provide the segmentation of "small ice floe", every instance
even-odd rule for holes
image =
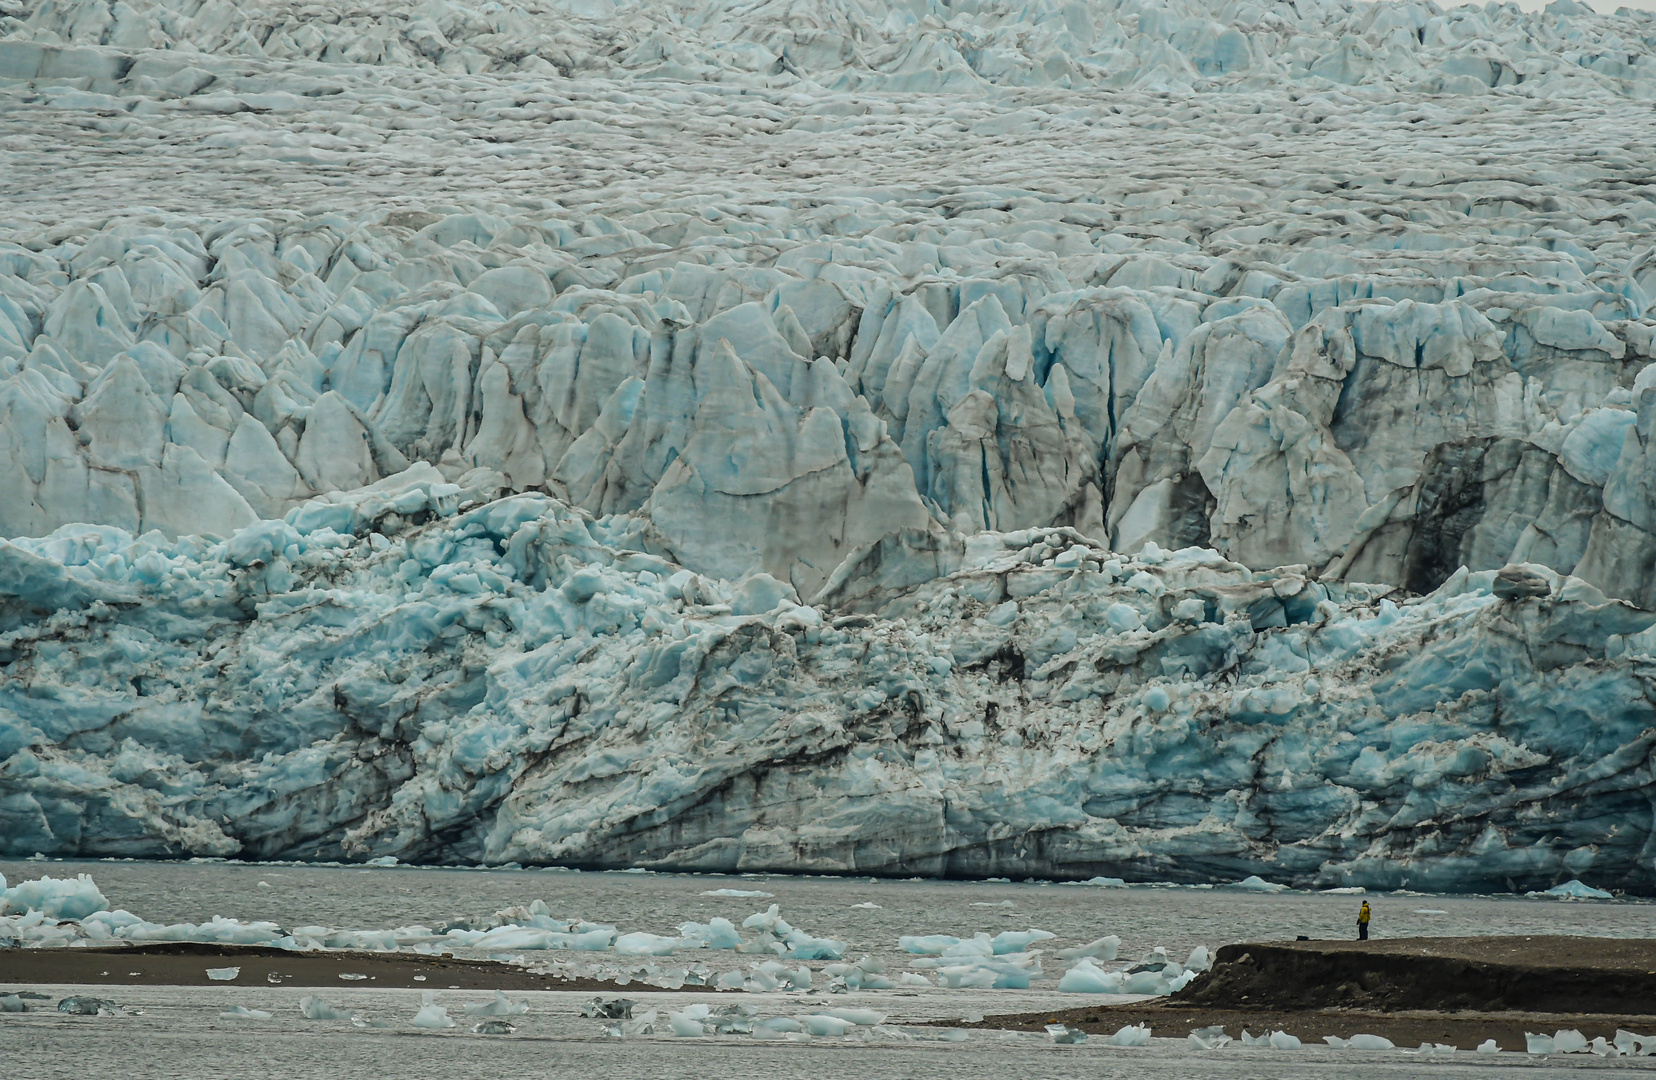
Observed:
[[[674,1036],[681,1037],[700,1037],[706,1033],[706,1027],[703,1023],[711,1013],[710,1007],[704,1004],[694,1004],[681,1011],[670,1012],[668,1016],[668,1026]]]
[[[302,1013],[307,1019],[316,1020],[352,1020],[352,1014],[348,1011],[336,1008],[324,999],[313,995],[307,995],[301,999],[299,1004]]]
[[[699,895],[712,897],[771,899],[775,894],[758,890],[745,890],[725,888],[704,891]]]
[[[1349,887],[1338,887],[1320,890],[1321,895],[1366,895],[1366,888],[1362,887],[1351,886]]]
[[[599,997],[595,997],[581,1007],[581,1016],[605,1019],[624,1019],[631,1018],[635,1002],[630,999],[622,998],[606,1000]]]
[[[820,1013],[803,1017],[801,1021],[806,1032],[814,1037],[842,1037],[859,1025],[852,1021],[828,1014]]]
[[[1642,1036],[1619,1028],[1611,1041],[1613,1046],[1622,1054],[1629,1056],[1650,1056],[1656,1053],[1656,1035]]]
[[[1335,1036],[1324,1036],[1324,1042],[1335,1049],[1342,1049],[1347,1048],[1361,1050],[1388,1050],[1395,1049],[1395,1044],[1390,1040],[1383,1037],[1370,1034],[1361,1033],[1352,1035],[1348,1040]]]
[[[238,977],[241,970],[239,966],[231,966],[219,968],[209,968],[205,969],[208,978],[213,981],[233,981]]]
[[[471,1029],[472,1033],[483,1035],[509,1035],[514,1033],[516,1029],[514,1025],[504,1019],[492,1018],[477,1022]]]
[[[621,1019],[618,1023],[605,1025],[603,1029],[607,1037],[622,1037],[654,1034],[658,1013],[654,1010],[649,1010],[634,1018]]]
[[[1413,913],[1417,915],[1435,916],[1445,915],[1449,913],[1446,910],[1438,909],[1415,909]]]
[[[1298,1038],[1280,1030],[1276,1030],[1260,1036],[1253,1036],[1244,1029],[1241,1033],[1240,1040],[1243,1046],[1264,1046],[1280,1050],[1296,1050],[1301,1048],[1302,1044]]]
[[[740,950],[744,944],[739,932],[729,920],[721,917],[715,917],[706,924],[687,922],[680,924],[680,944],[688,949],[700,947],[721,950]],[[617,941],[617,951],[621,950]]]
[[[1214,1025],[1191,1031],[1187,1037],[1190,1044],[1200,1049],[1213,1050],[1221,1049],[1231,1043],[1232,1039],[1224,1033],[1222,1026]]]
[[[1500,1052],[1500,1047],[1495,1039],[1488,1039],[1476,1046],[1476,1052],[1482,1054],[1495,1054]]]
[[[436,1003],[434,993],[427,991],[422,995],[422,1005],[410,1022],[417,1028],[436,1030],[453,1028],[457,1023],[449,1016],[445,1007]]]
[[[219,1014],[220,1018],[229,1019],[254,1019],[258,1020],[269,1019],[274,1015],[267,1011],[246,1008],[238,1005],[229,1008]]]
[[[0,1013],[20,1013],[29,1011],[27,1003],[17,994],[0,995]]]
[[[1151,1030],[1146,1024],[1123,1026],[1105,1040],[1106,1045],[1120,1047],[1142,1047],[1148,1045],[1151,1037]]]
[[[1426,1042],[1422,1042],[1415,1051],[1403,1051],[1407,1053],[1412,1053],[1424,1056],[1445,1056],[1454,1054],[1458,1049],[1450,1044]]]
[[[477,1016],[494,1016],[498,1017],[522,1015],[528,1012],[529,1004],[510,1001],[502,991],[496,989],[493,999],[484,1003],[464,1004],[463,1011],[466,1015]],[[631,1003],[627,1002],[629,1015]]]
[[[388,1029],[394,1026],[392,1022],[380,1019],[374,1019],[351,1015],[351,1023],[358,1029]]]
[[[1087,1039],[1087,1033],[1077,1028],[1071,1028],[1061,1023],[1045,1025],[1045,1029],[1054,1043],[1059,1044],[1071,1045],[1084,1043]]]
[[[965,1029],[955,1029],[946,1029],[939,1033],[938,1037],[941,1041],[958,1042],[963,1042],[968,1040],[968,1033]]]
[[[1589,1042],[1577,1029],[1557,1030],[1553,1036],[1525,1032],[1527,1054],[1536,1055],[1583,1053],[1588,1052],[1590,1048]]]
[[[1614,896],[1609,892],[1588,886],[1577,878],[1545,890],[1527,892],[1526,897],[1545,897],[1570,900],[1613,900]]]
[[[1289,890],[1289,886],[1266,881],[1255,874],[1233,884],[1233,888],[1254,892],[1274,894]]]
[[[870,901],[859,903],[850,906],[854,909],[869,910],[880,910],[881,906]]]
[[[1078,947],[1060,950],[1055,954],[1059,960],[1072,961],[1085,957],[1090,957],[1098,960],[1109,961],[1115,959],[1122,941],[1117,935],[1108,935]]]
[[[125,1016],[126,1012],[122,1007],[111,1001],[89,996],[70,996],[59,1000],[57,1011],[74,1015],[83,1015],[105,1017],[114,1017]]]
[[[338,974],[338,978],[344,981],[364,981],[368,979],[368,976],[359,973],[346,972]]]

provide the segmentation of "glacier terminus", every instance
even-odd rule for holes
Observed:
[[[438,0],[332,8],[289,0],[14,0],[0,6],[0,835],[0,856],[208,857],[1191,882],[1502,892],[1559,885],[1656,893],[1656,178],[1656,13],[1350,0]]]

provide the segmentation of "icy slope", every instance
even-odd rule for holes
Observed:
[[[324,492],[353,489],[425,460],[476,490],[543,490],[595,514],[643,513],[683,565],[726,578],[758,566],[812,593],[849,549],[903,527],[973,532],[1066,524],[1119,550],[1204,544],[1252,567],[1304,563],[1324,576],[1432,589],[1456,568],[1537,561],[1635,601],[1655,604],[1656,529],[1638,377],[1656,347],[1646,309],[1656,278],[1645,170],[1652,16],[1365,5],[1294,9],[983,4],[923,11],[874,5],[588,5],[534,12],[439,5],[328,21],[311,8],[86,3],[28,8],[0,43],[10,221],[0,240],[0,535],[41,535],[70,522],[221,536]],[[1235,31],[1258,61],[1200,77],[1172,97],[1135,71],[1203,69],[1202,49]],[[905,83],[906,59],[944,39],[970,45],[959,81]],[[773,73],[737,63],[759,45],[793,57]],[[1326,51],[1394,57],[1330,75]],[[676,66],[639,59],[665,41],[696,56]],[[532,64],[553,37],[582,63]],[[1468,79],[1475,53],[1495,85],[1443,94]],[[1085,93],[1036,71],[1086,70]],[[77,216],[121,191],[113,216]]]
[[[1649,888],[1650,676],[1656,617],[1538,568],[1458,575],[1430,597],[1399,606],[1363,588],[1250,571],[1203,550],[1115,557],[1068,529],[938,540],[917,530],[866,548],[809,608],[765,574],[732,586],[681,569],[650,551],[630,518],[594,525],[542,495],[520,495],[455,514],[451,484],[400,481],[205,545],[82,527],[0,546],[0,574],[19,598],[8,606],[0,694],[0,831],[7,852],[356,857],[902,873],[1094,875],[1210,880],[1256,875],[1299,883],[1502,888],[1582,875],[1601,885]]]

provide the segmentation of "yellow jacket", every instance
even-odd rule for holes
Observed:
[[[1365,901],[1362,905],[1358,917],[1359,924],[1366,924],[1370,922],[1371,914],[1370,905]]]

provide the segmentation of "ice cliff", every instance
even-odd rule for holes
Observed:
[[[1543,887],[1567,878],[1651,891],[1647,613],[1656,603],[1656,325],[1646,316],[1656,277],[1648,165],[1656,16],[1556,2],[1542,12],[1357,3],[433,3],[332,12],[291,4],[44,2],[0,11],[0,162],[10,186],[0,230],[0,844],[4,852],[362,856],[922,873],[1117,874],[1445,887]]]

